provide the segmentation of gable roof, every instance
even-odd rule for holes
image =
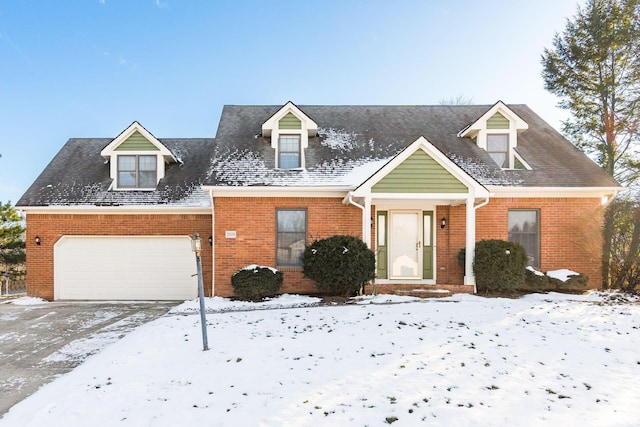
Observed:
[[[355,189],[353,196],[365,195],[370,192],[374,186],[383,180],[398,167],[417,152],[421,151],[432,159],[452,176],[458,183],[467,188],[464,194],[470,193],[477,197],[488,197],[489,193],[486,188],[476,181],[463,170],[445,156],[432,144],[422,136],[402,151]],[[421,193],[420,197],[425,197]],[[441,197],[441,193],[436,196]]]
[[[135,121],[108,144],[108,145],[101,150],[100,155],[107,159],[111,156],[113,152],[117,150],[119,146],[129,139],[134,134],[139,133],[143,137],[163,155],[165,162],[176,161],[176,159],[169,149],[138,122]]]
[[[198,138],[180,139],[158,139],[178,162],[166,165],[165,176],[153,191],[109,191],[112,181],[109,172],[109,165],[101,155],[101,150],[114,139],[108,138],[83,138],[69,140],[20,199],[15,206],[129,206],[133,205],[198,206],[210,206],[209,196],[201,189],[202,179],[211,159],[213,139]]]
[[[224,106],[216,138],[215,154],[204,181],[207,186],[263,186],[300,187],[331,186],[355,188],[384,164],[422,136],[454,163],[480,184],[486,186],[521,187],[620,187],[610,176],[525,105],[507,105],[508,109],[530,126],[518,136],[517,152],[533,170],[504,170],[498,167],[487,152],[477,146],[471,139],[458,137],[458,132],[477,120],[498,104],[493,105],[454,106],[299,106],[318,124],[318,137],[310,138],[305,153],[305,170],[280,170],[275,168],[275,153],[268,139],[261,135],[261,125],[283,106]]]

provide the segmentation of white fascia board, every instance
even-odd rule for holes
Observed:
[[[514,187],[489,186],[485,187],[491,192],[491,197],[502,198],[534,197],[541,198],[599,198],[605,196],[612,196],[626,189],[623,187]]]
[[[432,158],[459,181],[467,187],[476,197],[485,198],[489,196],[489,191],[469,175],[440,151],[423,136],[421,136],[409,146],[393,158],[357,188],[352,194],[356,197],[374,196],[377,197],[378,193],[371,193],[371,188],[385,177],[403,162],[419,149],[423,150]],[[419,193],[420,197],[425,197],[425,193]],[[461,193],[452,193],[459,197]],[[405,195],[410,193],[400,193]],[[439,194],[433,193],[437,196]]]
[[[164,157],[166,161],[172,160],[173,162],[177,162],[177,161],[171,152],[156,138],[139,123],[135,120],[129,127],[122,132],[100,152],[101,156],[105,158],[109,158],[117,147],[134,133],[137,131],[147,139],[152,144],[157,148]]]
[[[192,213],[197,214],[207,214],[211,212],[211,206],[205,206],[192,207],[184,206],[123,206],[104,206],[81,205],[77,206],[22,206],[15,208],[26,213],[39,214],[188,214]]]
[[[278,123],[280,119],[290,112],[303,122],[302,129],[307,131],[309,137],[314,137],[317,133],[318,125],[298,107],[293,102],[289,101],[269,118],[262,126],[262,135],[268,138],[271,134],[271,130],[278,129]]]
[[[528,129],[528,124],[509,108],[502,101],[498,101],[489,109],[475,121],[460,131],[457,136],[460,137],[473,137],[481,130],[486,128],[486,121],[497,112],[499,112],[509,120],[512,124],[509,128],[515,128],[518,133],[527,129]]]
[[[343,186],[329,187],[271,187],[267,186],[261,187],[232,187],[202,186],[203,190],[212,193],[213,197],[294,197],[345,197],[352,188]]]
[[[459,200],[463,201],[469,198],[469,193],[371,193],[371,200],[426,200],[459,201]],[[480,196],[476,196],[476,198],[481,198]]]

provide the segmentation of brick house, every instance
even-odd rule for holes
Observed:
[[[195,231],[208,240],[203,253],[205,290],[208,295],[232,296],[231,275],[244,265],[259,264],[276,267],[284,273],[283,293],[315,293],[314,283],[302,276],[300,258],[306,242],[338,233],[361,237],[376,253],[377,277],[367,292],[390,292],[403,287],[475,292],[472,256],[476,241],[489,238],[519,241],[526,249],[532,266],[542,270],[567,268],[589,275],[592,287],[599,287],[603,206],[621,189],[617,183],[525,105],[431,106],[298,106],[290,102],[282,106],[224,106],[215,139],[158,139],[136,121],[115,138],[70,139],[16,205],[26,213],[28,294],[49,299],[183,299],[196,297],[195,263],[189,240]],[[456,257],[461,248],[466,248],[465,266],[461,268]]]

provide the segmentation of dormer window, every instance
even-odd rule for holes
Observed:
[[[292,169],[301,167],[300,156],[300,135],[279,135],[278,152],[278,167],[282,169]]]
[[[509,134],[487,134],[487,151],[500,168],[509,168]]]
[[[117,162],[118,171],[117,178],[117,186],[120,188],[155,188],[157,181],[157,155],[117,155]]]
[[[479,148],[484,149],[501,169],[531,169],[526,162],[516,151],[518,143],[518,135],[528,129],[528,124],[502,102],[498,101],[481,116],[458,133],[458,137],[465,137],[473,139]]]
[[[266,138],[270,138],[271,142],[271,146],[275,151],[275,163],[274,167],[278,169],[303,169],[305,166],[305,150],[308,146],[309,138],[317,135],[317,124],[310,118],[292,102],[288,102],[269,118],[262,126],[262,135]]]
[[[173,154],[156,138],[137,122],[134,122],[102,150],[101,154],[110,164],[110,176],[113,181],[111,190],[155,190],[158,183],[165,175],[166,164],[173,163],[177,161]]]

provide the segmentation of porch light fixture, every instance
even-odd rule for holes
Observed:
[[[195,252],[196,256],[196,257],[200,257],[202,249],[202,243],[198,233],[194,233],[194,236],[191,241],[191,247],[193,252]]]
[[[440,222],[440,228],[443,229],[446,227],[447,221],[445,217],[442,217],[442,218]]]
[[[41,240],[39,236],[36,236],[34,240],[36,245],[39,245],[37,246],[41,245]]]
[[[213,244],[213,237],[211,236],[209,236],[208,241],[209,245],[212,246]]]

